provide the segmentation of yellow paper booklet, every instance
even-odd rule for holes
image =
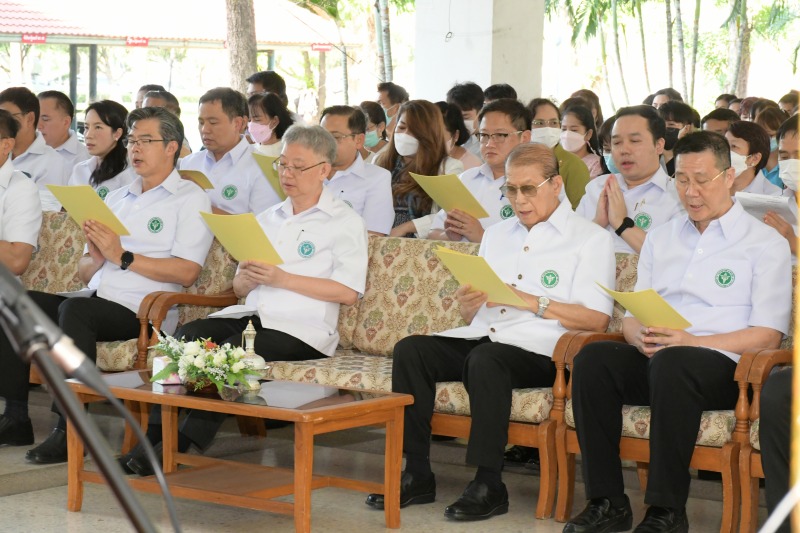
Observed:
[[[608,293],[646,327],[661,327],[679,330],[684,330],[692,325],[688,321],[653,289],[649,289],[633,292],[620,292],[609,289],[598,283],[600,287]]]
[[[215,189],[213,185],[209,179],[204,173],[200,171],[190,170],[179,170],[178,172],[182,178],[187,180],[192,181],[205,190]]]
[[[442,262],[446,266],[461,285],[469,284],[472,289],[487,293],[489,302],[506,305],[517,306],[527,306],[526,302],[498,277],[483,257],[465,254],[439,247],[434,251]]]
[[[93,220],[104,224],[115,233],[120,236],[131,235],[128,230],[104,202],[93,188],[87,185],[63,186],[52,185],[48,184],[47,187],[81,228],[86,220]]]
[[[278,265],[284,263],[252,213],[248,213],[237,215],[219,215],[200,212],[206,223],[220,242],[233,257],[239,262],[250,260],[255,260],[274,265]]]
[[[490,216],[480,203],[455,174],[450,174],[438,176],[426,176],[410,173],[412,177],[429,196],[443,209],[448,212],[454,209],[458,209],[478,219]],[[501,193],[498,188],[498,195]]]
[[[260,168],[272,187],[279,196],[281,200],[285,200],[287,197],[280,184],[280,180],[277,172],[273,167],[273,163],[278,158],[268,156],[255,152],[252,153],[252,154]]]

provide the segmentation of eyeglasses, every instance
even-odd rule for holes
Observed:
[[[338,144],[339,143],[346,139],[350,137],[354,137],[358,134],[353,133],[349,134],[333,133],[335,134],[331,134]]]
[[[310,166],[303,168],[287,165],[283,163],[278,160],[275,160],[272,165],[274,170],[275,170],[279,173],[286,173],[294,176],[295,175],[301,174],[306,171],[313,168],[326,163],[325,161],[320,162]]]
[[[694,186],[699,189],[703,189],[707,187],[710,183],[714,181],[725,173],[729,167],[719,173],[711,179],[701,180],[691,180],[687,177],[683,176],[678,177],[676,173],[671,177],[675,180],[676,188],[683,190],[687,189],[691,182]]]
[[[534,127],[542,127],[544,126],[558,128],[561,124],[559,119],[554,119],[546,120],[536,119],[531,122]]]
[[[497,133],[487,134],[489,133],[476,132],[474,135],[478,140],[480,144],[487,144],[490,139],[497,144],[501,144],[505,142],[510,135],[515,134],[522,134],[524,131],[517,131],[512,133]]]
[[[126,147],[131,148],[135,146],[140,146],[144,148],[150,144],[156,142],[164,142],[166,139],[137,139],[129,138],[125,140]]]
[[[526,197],[533,198],[537,196],[538,189],[553,178],[549,177],[538,185],[524,185],[519,187],[504,185],[499,188],[503,195],[508,198],[516,198],[519,192]]]

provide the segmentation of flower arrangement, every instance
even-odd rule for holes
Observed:
[[[208,338],[197,341],[190,341],[178,340],[168,335],[157,332],[159,343],[152,348],[169,358],[170,362],[159,372],[150,379],[154,381],[167,378],[173,373],[177,373],[183,383],[188,385],[193,383],[194,391],[199,390],[211,384],[215,385],[221,394],[225,384],[232,386],[238,381],[244,383],[249,375],[258,374],[242,360],[246,352],[240,347],[234,347],[227,343],[220,346]]]

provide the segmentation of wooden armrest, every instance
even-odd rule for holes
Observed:
[[[747,381],[752,384],[757,385],[762,385],[767,380],[774,366],[791,364],[793,361],[793,353],[791,350],[775,349],[765,349],[763,350],[754,350],[755,354],[747,376]]]
[[[147,319],[149,315],[149,311],[152,305],[157,299],[159,297],[164,294],[168,294],[168,291],[156,291],[145,296],[141,302],[139,308],[137,312],[137,318],[143,319]]]
[[[565,353],[565,364],[572,365],[574,359],[581,349],[587,345],[594,342],[605,341],[626,342],[621,332],[600,332],[580,331],[573,339]]]
[[[229,292],[212,295],[203,295],[175,292],[166,292],[161,294],[151,306],[148,317],[155,324],[161,324],[170,308],[175,305],[181,304],[198,306],[223,307],[238,304],[238,299],[232,291]]]

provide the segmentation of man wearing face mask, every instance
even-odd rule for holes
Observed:
[[[796,195],[800,178],[800,136],[798,136],[798,115],[796,114],[784,122],[777,131],[779,162],[779,175],[785,187],[784,193],[789,191],[792,195]],[[797,230],[778,214],[770,211],[764,218],[764,222],[774,228],[788,240],[794,261],[796,262],[797,250]]]
[[[393,135],[396,124],[396,117],[399,111],[400,105],[409,100],[409,94],[404,88],[391,82],[384,82],[377,85],[378,97],[378,102],[384,110],[386,121],[386,130],[390,139]]]
[[[446,103],[455,105],[461,110],[465,125],[470,134],[469,140],[462,147],[483,161],[481,146],[474,134],[477,130],[479,123],[478,115],[484,104],[484,93],[480,86],[473,82],[466,82],[456,84],[448,90],[446,97]]]
[[[665,121],[666,128],[664,149],[663,156],[663,164],[668,175],[671,176],[675,173],[675,162],[673,156],[672,150],[678,139],[691,132],[694,131],[693,120],[695,111],[690,106],[674,99],[663,104],[657,108],[659,116]]]

